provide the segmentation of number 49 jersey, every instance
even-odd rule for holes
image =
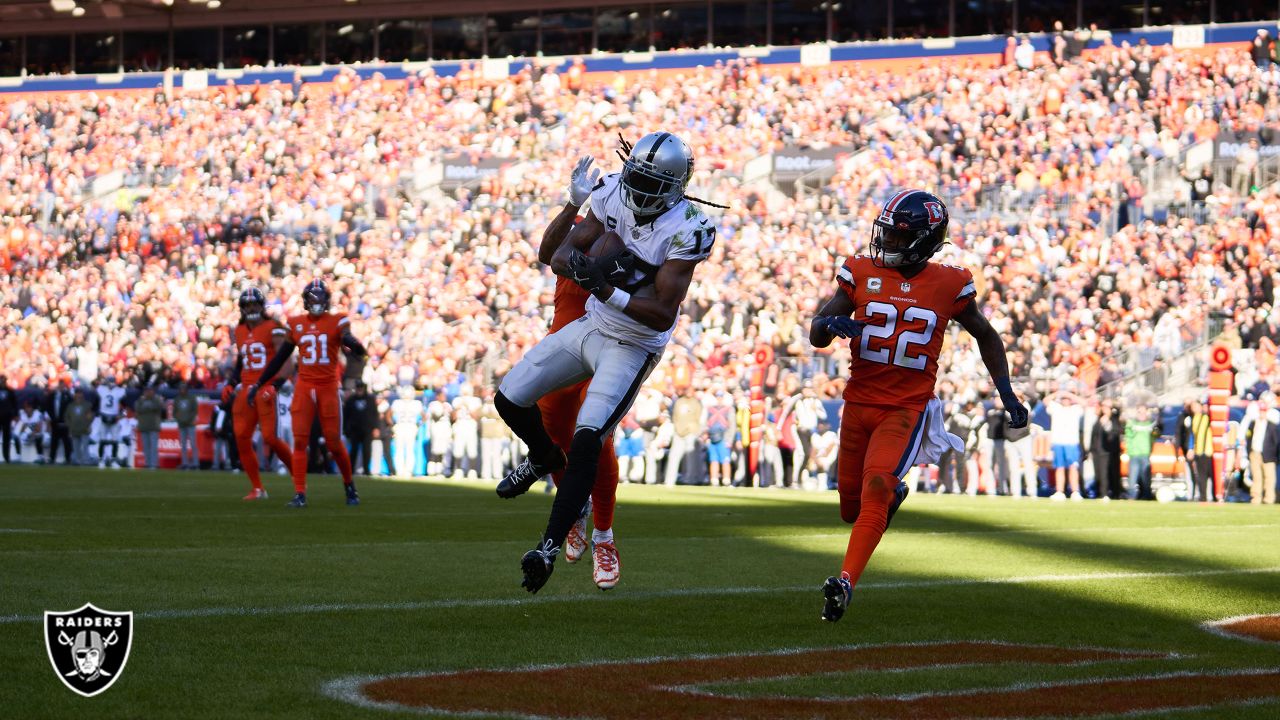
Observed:
[[[285,333],[285,329],[273,320],[265,319],[252,328],[242,322],[234,328],[234,343],[242,361],[241,383],[246,386],[256,383],[274,353],[273,339]]]
[[[860,338],[854,341],[851,376],[844,393],[844,400],[855,404],[894,407],[922,411],[934,394],[940,352],[947,323],[969,303],[976,294],[973,276],[968,269],[930,262],[919,274],[907,279],[894,267],[876,267],[869,256],[855,256],[847,260],[837,271],[837,284],[855,304],[854,318],[867,323]]]
[[[306,314],[290,317],[287,321],[288,340],[297,348],[297,358],[299,382],[320,386],[340,384],[341,376],[340,356],[341,348],[341,339],[349,324],[349,318],[330,313],[316,317]]]

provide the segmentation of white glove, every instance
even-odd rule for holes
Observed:
[[[568,191],[571,204],[580,207],[588,200],[600,177],[600,170],[592,167],[594,160],[591,156],[583,156],[578,162],[571,175],[571,179]]]

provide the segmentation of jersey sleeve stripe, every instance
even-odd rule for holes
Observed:
[[[282,335],[287,334],[287,330],[282,327],[277,327],[272,330],[271,335]]]
[[[975,282],[971,281],[965,285],[957,295],[956,300],[962,299],[967,296],[976,294]]]
[[[350,319],[346,317],[342,317],[338,322],[338,327],[340,328],[345,327],[350,324]]]
[[[851,272],[846,266],[841,266],[837,272],[837,279],[853,285],[854,280]]]

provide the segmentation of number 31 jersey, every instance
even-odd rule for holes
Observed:
[[[273,338],[286,332],[275,320],[264,319],[252,328],[242,322],[234,328],[234,342],[242,362],[241,383],[246,386],[256,383],[274,353]]]
[[[349,324],[349,318],[330,313],[317,317],[306,314],[289,317],[287,323],[288,339],[297,348],[296,353],[299,382],[320,386],[340,384],[341,368],[339,361],[342,337]]]
[[[868,256],[855,256],[847,260],[836,273],[839,288],[855,303],[854,318],[867,323],[860,338],[853,341],[851,375],[844,394],[844,400],[855,404],[904,408],[922,412],[933,395],[945,328],[950,319],[966,307],[976,293],[972,273],[967,269],[929,262],[923,271],[908,280],[896,268],[876,266]]]

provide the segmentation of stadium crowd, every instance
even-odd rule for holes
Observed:
[[[0,359],[20,399],[57,382],[86,385],[110,378],[126,386],[218,388],[232,365],[229,337],[240,287],[261,286],[274,316],[297,311],[302,286],[316,275],[326,277],[372,357],[359,376],[384,407],[350,438],[395,435],[394,401],[420,402],[414,450],[391,467],[488,476],[518,454],[492,410],[492,385],[546,330],[555,278],[534,260],[540,232],[561,203],[571,164],[584,153],[610,165],[619,139],[659,128],[682,134],[698,156],[694,195],[725,204],[715,254],[700,267],[669,351],[617,434],[625,478],[667,482],[704,476],[722,482],[824,486],[830,473],[847,345],[815,353],[806,340],[807,321],[831,289],[840,257],[860,251],[880,203],[896,186],[930,187],[952,204],[951,244],[938,259],[975,269],[984,311],[1010,343],[1013,373],[1036,399],[1043,427],[1060,443],[1052,418],[1112,417],[1094,398],[1097,387],[1177,357],[1221,321],[1227,337],[1244,348],[1280,344],[1280,318],[1273,313],[1280,242],[1280,195],[1245,183],[1212,178],[1202,193],[1191,183],[1198,213],[1171,213],[1147,200],[1144,169],[1222,131],[1266,140],[1280,125],[1280,68],[1230,48],[1199,54],[1164,47],[1104,47],[1092,53],[925,65],[909,70],[850,65],[816,68],[771,67],[746,60],[670,74],[636,73],[599,79],[532,66],[506,80],[485,80],[475,68],[444,78],[427,70],[403,84],[344,72],[333,84],[236,85],[180,94],[89,94],[3,101],[0,118]],[[1011,492],[1007,465],[1046,459],[999,449],[977,350],[954,329],[938,387],[981,459],[970,474],[999,480],[966,482],[945,465],[937,486]],[[742,180],[747,162],[782,148],[859,147],[826,187],[793,194]],[[739,460],[754,351],[764,345],[776,357],[764,377],[768,416],[762,470],[751,478]],[[424,161],[459,154],[468,159],[512,158],[500,172],[449,192],[424,187]],[[1257,376],[1257,403],[1279,378],[1273,368]],[[1116,408],[1120,422],[1149,422],[1128,406]]]

